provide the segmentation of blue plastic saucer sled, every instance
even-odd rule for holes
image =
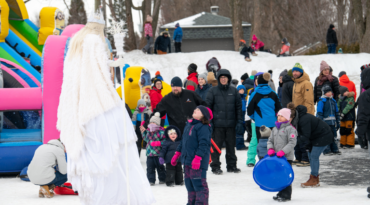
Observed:
[[[259,185],[261,189],[270,192],[277,192],[282,190],[292,184],[294,178],[294,174],[293,170],[291,166],[285,157],[279,158],[276,155],[272,157],[267,155],[255,165],[253,172],[253,177],[255,182]]]

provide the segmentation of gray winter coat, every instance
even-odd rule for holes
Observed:
[[[268,140],[267,145],[267,150],[271,149],[270,148],[274,149],[276,153],[281,150],[283,150],[288,161],[289,160],[293,160],[294,158],[294,147],[296,146],[297,140],[297,132],[295,128],[291,125],[289,123],[285,123],[280,126],[280,129],[277,129],[277,127],[274,127]]]
[[[268,84],[273,91],[276,92],[276,89],[273,81],[270,79],[268,83]]]
[[[31,182],[37,185],[45,185],[51,182],[55,179],[55,171],[54,167],[58,164],[58,169],[61,174],[67,174],[67,164],[64,149],[64,145],[58,140],[51,140],[46,144],[42,145],[36,149],[33,159],[28,167],[28,171],[27,173],[29,178]]]

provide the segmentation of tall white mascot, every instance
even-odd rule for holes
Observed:
[[[111,81],[108,63],[109,52],[104,37],[104,20],[100,13],[90,16],[85,27],[75,34],[70,43],[64,64],[64,72],[62,89],[58,111],[57,129],[61,132],[60,137],[66,148],[68,165],[68,178],[72,185],[74,190],[78,192],[82,204],[101,205],[124,205],[129,203],[133,205],[145,205],[155,203],[155,200],[144,172],[137,151],[136,142],[137,138],[129,117],[128,113],[123,111],[122,103]],[[128,174],[130,183],[126,184]],[[125,121],[127,125],[123,126]]]

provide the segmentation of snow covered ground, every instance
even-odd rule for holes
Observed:
[[[334,70],[334,75],[338,75],[339,71],[346,71],[350,79],[354,81],[359,89],[360,75],[360,65],[370,63],[370,54],[346,54],[338,55],[328,54],[312,56],[302,56],[278,58],[271,54],[259,52],[257,57],[252,57],[252,62],[247,63],[239,53],[230,51],[216,51],[160,55],[145,55],[140,51],[134,51],[126,54],[125,58],[130,66],[142,66],[150,70],[152,76],[158,69],[168,84],[173,76],[178,76],[183,79],[187,76],[187,68],[190,63],[198,64],[198,73],[206,72],[205,65],[211,57],[217,57],[222,67],[230,70],[235,79],[240,80],[240,76],[247,71],[250,75],[251,70],[266,71],[270,69],[274,71],[273,78],[277,88],[279,74],[285,69],[291,69],[297,62],[301,63],[304,69],[310,76],[312,83],[318,75],[321,60],[325,60]],[[247,151],[237,151],[238,163],[241,173],[237,174],[226,173],[224,149],[221,158],[224,174],[220,176],[213,175],[209,170],[207,179],[210,191],[210,204],[224,205],[239,204],[268,204],[275,203],[271,198],[276,194],[262,191],[255,183],[252,176],[253,168],[246,167]],[[300,187],[300,183],[307,181],[310,173],[310,167],[301,168],[294,166],[295,176],[293,187],[292,204],[302,205],[321,204],[331,204],[342,205],[351,203],[360,204],[369,204],[370,200],[366,196],[366,188],[370,183],[347,183],[350,185],[332,185],[322,182],[320,188],[304,189]],[[56,196],[52,199],[38,198],[38,187],[28,182],[24,182],[17,178],[0,176],[0,205],[16,205],[20,204],[35,205],[71,205],[80,204],[78,196]],[[355,150],[344,150],[342,156],[322,156],[320,172],[327,177],[338,171],[331,167],[333,160],[347,159],[347,161],[353,159],[363,160],[363,171],[369,172],[370,164],[368,152],[361,149],[357,146]],[[152,189],[157,201],[157,205],[169,205],[186,204],[187,194],[185,186],[178,186],[171,188],[161,185],[156,184]],[[141,155],[141,163],[145,171],[146,168],[146,157]],[[356,170],[351,170],[356,175]],[[368,181],[370,177],[364,177]]]
[[[207,175],[207,179],[210,192],[209,203],[213,205],[228,205],[251,204],[258,204],[265,205],[275,203],[279,203],[272,200],[272,196],[277,194],[262,191],[252,178],[253,168],[246,167],[247,151],[237,151],[238,162],[237,166],[241,169],[241,173],[237,174],[226,172],[225,157],[225,151],[223,148],[221,157],[222,167],[224,171],[224,175],[213,175],[209,169]],[[293,186],[292,204],[302,205],[323,204],[334,204],[338,205],[357,204],[369,204],[370,200],[367,198],[366,185],[338,186],[334,186],[321,182],[321,187],[317,188],[301,188],[299,183],[307,182],[310,172],[310,167],[298,167],[294,166],[295,178]],[[14,178],[0,178],[0,205],[51,205],[75,205],[80,204],[78,196],[64,196],[56,195],[53,199],[38,198],[38,187],[29,182],[25,182],[13,177]],[[187,203],[187,192],[185,186],[168,187],[165,185],[159,185],[157,180],[156,185],[151,188],[157,201],[156,205],[182,205]],[[369,160],[367,151],[361,149],[357,146],[355,150],[341,150],[344,154],[340,156],[321,156],[321,166],[320,173],[328,171],[329,167],[325,166],[332,160],[359,158]],[[144,170],[146,170],[146,157],[142,155],[140,160]],[[370,167],[368,161],[364,161],[368,171]]]

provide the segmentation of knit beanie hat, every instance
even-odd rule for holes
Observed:
[[[366,64],[360,67],[361,71],[362,71],[367,68],[370,68],[370,64]]]
[[[339,54],[343,54],[342,48],[339,48],[338,51]]]
[[[268,70],[268,74],[269,72],[272,78],[273,75],[273,71],[272,70]]]
[[[252,70],[251,75],[251,76],[255,76],[257,73],[257,71],[256,70]]]
[[[293,72],[294,71],[298,71],[303,74],[304,72],[302,65],[300,63],[296,63],[293,68],[292,71]]]
[[[158,83],[158,81],[162,83],[162,82],[159,78],[155,78],[153,81],[153,87],[155,87],[156,83],[157,81]],[[162,88],[163,88],[163,87],[162,86]]]
[[[344,75],[346,75],[346,72],[345,71],[341,71],[338,76],[339,78]]]
[[[241,76],[241,80],[245,80],[249,78],[249,75],[246,73]]]
[[[263,74],[258,76],[258,80],[257,78],[258,85],[263,84],[268,84],[268,83],[271,78],[270,74],[268,73],[263,73]]]
[[[288,74],[288,72],[286,68],[285,70],[280,73],[279,77],[283,76],[283,77]]]
[[[139,105],[146,105],[146,103],[144,99],[139,99],[137,103],[137,107],[139,107]]]
[[[207,83],[207,75],[204,73],[203,73],[199,75],[198,78],[199,80],[201,78],[205,80],[207,85],[208,81]]]
[[[160,75],[160,71],[158,71],[155,73],[155,77],[156,76]]]
[[[271,129],[267,127],[264,125],[263,124],[260,128],[261,137],[270,137],[271,133]]]
[[[238,84],[240,82],[236,79],[232,79],[231,84],[235,86],[235,88]]]
[[[324,61],[323,60],[320,64],[320,71],[321,73],[324,69],[328,69],[329,68],[330,70],[330,66]]]
[[[344,86],[340,86],[339,89],[340,94],[342,97],[344,93],[348,91],[349,91],[347,87]]]
[[[160,114],[161,113],[157,112],[150,118],[150,123],[152,123],[152,122],[159,126],[160,126],[161,121]]]
[[[293,69],[290,69],[287,74],[288,75],[291,77],[293,77],[292,70]]]
[[[189,69],[190,73],[194,73],[197,72],[197,65],[193,63],[191,63],[188,67],[188,71]]]
[[[329,28],[332,29],[336,27],[332,24],[330,24]]]
[[[288,120],[290,119],[291,114],[291,110],[287,108],[284,108],[280,110],[277,115],[278,115],[282,116]]]
[[[177,86],[178,87],[182,87],[183,86],[182,81],[179,77],[175,76],[177,77],[172,78],[171,83],[171,87]]]
[[[202,105],[200,105],[196,107],[201,111],[201,112],[204,117],[209,120],[212,120],[213,118],[213,114],[211,110],[211,109],[208,108]]]
[[[179,27],[180,26],[179,23],[176,23],[175,28]]]
[[[324,95],[328,92],[332,92],[332,91],[331,87],[326,85],[326,87],[325,85],[322,89],[322,94]]]
[[[257,41],[257,39],[256,35],[253,35],[252,40],[253,41]]]

